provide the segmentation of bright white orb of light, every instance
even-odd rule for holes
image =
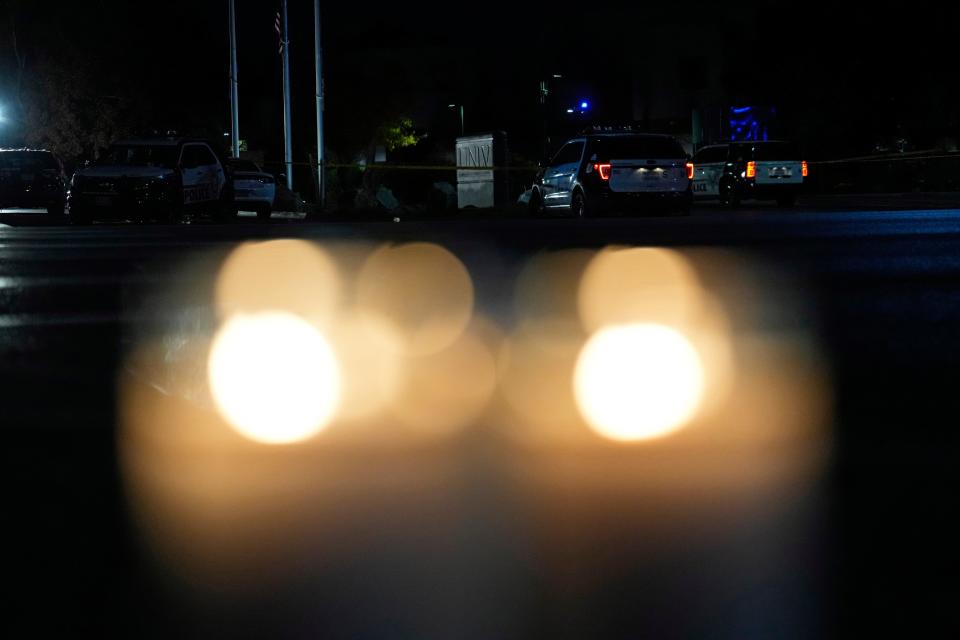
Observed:
[[[308,439],[326,427],[337,409],[341,387],[339,367],[330,345],[314,326],[296,315],[279,312],[267,312],[253,315],[235,315],[224,324],[213,341],[208,362],[208,379],[215,403],[221,415],[236,430],[249,439],[266,444],[288,444]]]
[[[576,366],[574,385],[577,402],[581,412],[591,427],[602,436],[616,441],[631,441],[652,439],[669,434],[683,427],[695,414],[703,398],[705,385],[702,361],[690,341],[674,329],[658,324],[633,324],[607,327],[595,333],[582,350]]]

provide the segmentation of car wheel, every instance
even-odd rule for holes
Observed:
[[[269,222],[271,218],[272,212],[272,207],[267,205],[263,205],[258,207],[256,211],[257,219],[262,222]]]
[[[581,218],[589,217],[592,211],[584,193],[581,189],[576,189],[572,195],[571,206],[571,212],[574,217]]]
[[[62,217],[65,212],[65,203],[61,202],[56,202],[58,203],[53,203],[47,207],[47,212],[49,216],[54,217]]]
[[[739,193],[738,195],[735,184],[730,180],[725,180],[719,185],[720,201],[723,206],[730,207],[737,207],[740,203]]]
[[[530,200],[528,204],[528,209],[529,213],[535,216],[542,216],[545,212],[545,208],[543,200],[538,189],[534,189],[531,194]]]
[[[178,206],[174,205],[165,211],[161,219],[165,224],[179,224],[182,217],[182,209]]]

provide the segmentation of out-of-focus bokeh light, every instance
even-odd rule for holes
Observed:
[[[459,259],[443,247],[425,242],[383,247],[370,256],[360,272],[357,283],[357,306],[360,311],[381,316],[395,324],[401,339],[405,355],[420,356],[436,353],[453,344],[462,334],[471,320],[474,304],[474,287],[468,271]]]
[[[691,318],[699,313],[702,299],[702,288],[694,268],[682,254],[672,250],[656,248],[611,248],[598,253],[584,272],[579,291],[579,308],[581,320],[588,332],[593,332],[604,326],[645,322],[650,322],[674,326],[687,324]]]
[[[331,340],[340,368],[342,380],[341,402],[337,414],[337,420],[354,421],[366,419],[377,415],[397,396],[401,379],[401,359],[398,354],[401,350],[401,338],[392,324],[377,316],[357,313],[341,318],[332,331]]]
[[[270,311],[283,311],[298,315],[317,323],[324,323],[336,308],[340,298],[342,287],[341,278],[336,264],[324,250],[310,243],[299,240],[276,240],[264,242],[242,244],[233,251],[222,265],[216,284],[216,305],[222,319],[234,314]]]
[[[619,441],[646,440],[666,435],[684,426],[695,415],[704,394],[704,373],[700,358],[690,341],[674,329],[656,324],[636,324],[608,327],[595,334],[584,347],[577,364],[574,384],[577,402],[588,423],[600,436]]]
[[[260,314],[232,316],[214,338],[208,361],[208,380],[215,404],[222,417],[236,430],[249,439],[268,444],[288,444],[308,439],[326,427],[334,414],[340,398],[341,384],[340,373],[334,353],[323,335],[307,321],[290,313],[269,312]]]
[[[561,317],[542,324],[527,323],[504,342],[498,353],[499,396],[504,400],[507,413],[498,423],[512,436],[535,442],[577,441],[585,431],[584,424],[579,412],[571,383],[579,352],[583,345],[584,338],[576,325],[575,317],[570,318],[574,323],[563,322]]]
[[[578,287],[584,272],[596,252],[584,249],[575,249],[541,253],[531,259],[518,275],[514,293],[514,309],[521,329],[531,340],[543,336],[544,347],[548,348],[557,334],[566,334],[583,338],[587,337],[578,318]]]
[[[456,432],[474,423],[485,411],[496,389],[497,373],[494,351],[499,345],[493,344],[500,339],[496,329],[475,320],[474,327],[462,334],[458,340],[441,351],[425,356],[405,358],[403,362],[403,382],[392,408],[395,416],[404,424],[415,431],[428,436],[445,435]]]

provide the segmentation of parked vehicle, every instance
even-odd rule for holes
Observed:
[[[77,224],[86,224],[96,219],[132,219],[138,221],[149,219],[175,221],[184,213],[208,214],[221,218],[235,216],[231,184],[223,164],[211,146],[206,141],[175,138],[122,141],[113,145],[92,165],[77,172],[72,179],[68,200],[70,220]]]
[[[46,209],[50,215],[63,215],[66,197],[66,181],[61,164],[51,152],[43,150],[21,149],[0,149],[0,208],[35,208]]]
[[[555,210],[567,210],[577,218],[617,211],[665,211],[688,213],[692,201],[691,182],[692,168],[681,145],[671,136],[617,131],[588,134],[568,141],[538,173],[532,189],[530,207],[534,213]]]
[[[719,199],[723,204],[733,206],[746,199],[763,199],[776,200],[780,206],[790,206],[794,204],[808,174],[808,166],[795,143],[776,141],[738,142],[713,145],[702,148],[693,158],[694,167],[693,194],[696,199]]]
[[[228,171],[232,177],[234,198],[238,210],[248,210],[255,211],[259,219],[269,219],[273,210],[277,193],[277,180],[275,176],[265,172],[254,162],[242,159],[231,159],[226,161]]]

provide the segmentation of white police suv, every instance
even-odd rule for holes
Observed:
[[[77,172],[73,178],[68,196],[68,208],[71,221],[76,224],[86,224],[95,219],[158,219],[172,221],[185,211],[206,213],[221,217],[233,214],[232,184],[228,180],[223,164],[211,146],[206,141],[177,138],[159,138],[118,142],[110,147],[95,163]]]
[[[789,142],[775,141],[755,141],[751,142],[734,142],[707,146],[700,149],[693,158],[693,194],[695,199],[719,199],[723,204],[733,206],[746,199],[760,199],[775,200],[781,206],[793,206],[808,174],[808,163],[804,161],[797,145]]]
[[[601,129],[571,140],[562,146],[552,159],[544,163],[532,186],[530,209],[535,214],[553,210],[569,212],[578,217],[625,211],[665,211],[688,213],[692,199],[691,182],[693,167],[677,139],[667,135],[633,133],[629,131],[605,131]]]

